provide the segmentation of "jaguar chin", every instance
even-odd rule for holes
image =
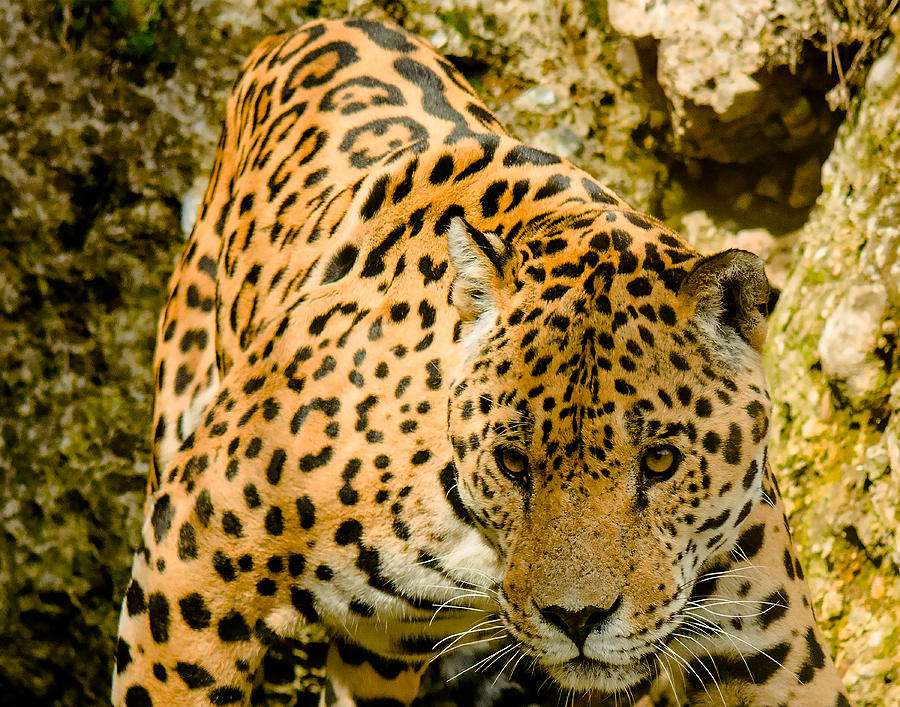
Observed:
[[[621,663],[610,662],[580,655],[576,658],[555,664],[549,664],[539,661],[548,675],[564,689],[580,692],[597,692],[610,694],[629,690],[656,677],[658,670],[654,667],[657,663],[653,653],[650,652]]]

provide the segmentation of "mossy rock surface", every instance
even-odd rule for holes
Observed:
[[[872,68],[863,96],[854,106],[825,168],[825,191],[798,240],[799,257],[774,317],[768,360],[780,436],[774,447],[773,462],[779,469],[795,535],[805,557],[818,611],[847,685],[859,704],[900,705],[900,376],[900,227],[900,191],[896,180],[900,169],[900,43],[896,40]]]

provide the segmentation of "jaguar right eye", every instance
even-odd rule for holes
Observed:
[[[509,447],[500,447],[494,450],[494,458],[497,465],[503,474],[512,480],[522,484],[527,484],[529,480],[529,467],[527,457],[519,451]]]

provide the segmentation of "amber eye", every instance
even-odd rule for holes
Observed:
[[[645,450],[640,463],[643,481],[646,485],[666,480],[674,474],[680,464],[682,457],[681,452],[672,445],[658,445]]]
[[[494,450],[494,457],[498,467],[508,478],[521,483],[527,483],[528,477],[528,461],[526,456],[512,448],[506,447],[501,447]]]

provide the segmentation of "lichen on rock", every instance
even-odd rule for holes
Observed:
[[[897,188],[900,160],[900,47],[896,38],[877,63],[840,133],[824,172],[825,189],[811,218],[799,235],[799,256],[774,316],[768,358],[780,436],[774,447],[773,463],[782,471],[782,485],[797,538],[809,565],[809,580],[846,683],[859,704],[900,705],[900,576],[900,531],[898,513],[900,505],[900,375],[898,269],[900,258],[900,192]]]

